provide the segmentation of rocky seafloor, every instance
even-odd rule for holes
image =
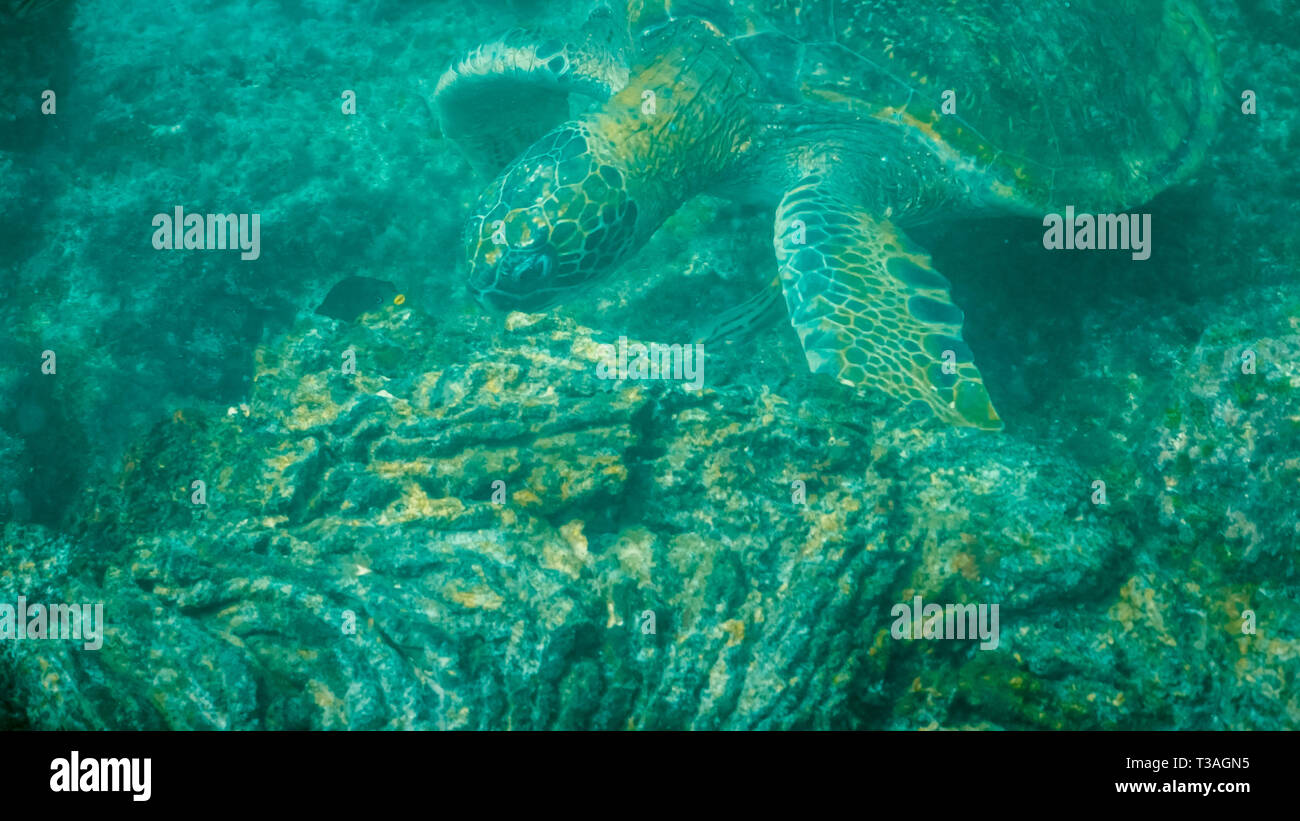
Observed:
[[[1045,254],[1032,219],[935,226],[923,236],[966,311],[968,337],[1008,429],[1001,435],[946,429],[807,373],[792,331],[776,327],[745,343],[709,350],[703,388],[597,379],[598,345],[620,335],[675,342],[770,271],[769,216],[705,198],[689,205],[607,286],[545,315],[484,316],[459,282],[457,231],[478,184],[437,132],[424,100],[449,54],[537,8],[528,4],[379,4],[373,18],[309,3],[305,25],[288,10],[264,9],[265,40],[221,27],[237,6],[196,9],[185,31],[144,26],[145,11],[88,2],[60,5],[2,36],[19,69],[3,73],[4,94],[29,101],[0,126],[4,257],[0,262],[0,600],[103,602],[108,631],[99,651],[49,639],[0,642],[0,726],[48,728],[1295,728],[1300,725],[1300,584],[1294,564],[1300,531],[1300,283],[1293,125],[1300,38],[1283,9],[1267,1],[1211,5],[1228,89],[1253,88],[1262,100],[1256,116],[1225,114],[1223,135],[1197,180],[1153,203],[1154,256]],[[260,261],[149,249],[149,217],[177,203],[267,214]],[[892,639],[890,608],[919,594],[927,602],[999,603],[1000,645]],[[311,313],[335,281],[357,273],[392,280],[407,300],[345,323]],[[54,119],[38,115],[40,88],[65,87]],[[339,116],[338,88],[361,88],[356,118]],[[58,352],[58,373],[40,373],[45,349]],[[151,59],[166,70],[122,71]]]

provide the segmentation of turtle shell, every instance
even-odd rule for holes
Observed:
[[[633,2],[630,23],[643,31],[688,14],[707,20],[730,37],[741,55],[757,69],[764,94],[776,102],[832,107],[855,118],[872,117],[914,130],[967,181],[976,200],[1023,210],[1056,209],[1070,204],[1090,210],[1119,210],[1139,204],[1192,173],[1215,133],[1223,98],[1214,41],[1190,0],[753,0],[749,2]]]

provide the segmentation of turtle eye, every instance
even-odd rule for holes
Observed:
[[[502,285],[512,290],[527,291],[546,284],[550,281],[556,266],[555,252],[548,246],[544,246],[537,250],[509,255],[502,267]]]
[[[520,310],[539,309],[555,300],[557,289],[558,258],[554,250],[548,246],[533,250],[512,249],[505,252],[495,265],[478,267],[473,270],[469,284],[471,292],[480,303],[501,310]]]
[[[471,287],[478,291],[494,291],[503,296],[519,298],[528,297],[552,285],[557,268],[557,259],[555,251],[547,245],[539,248],[526,250],[512,249],[506,252],[495,266],[477,271],[471,279]]]

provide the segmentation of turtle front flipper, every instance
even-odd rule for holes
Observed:
[[[569,98],[575,94],[603,102],[624,87],[629,77],[623,48],[616,35],[618,24],[603,17],[594,17],[580,37],[569,39],[551,37],[537,31],[518,29],[477,47],[455,60],[439,81],[434,95],[443,135],[457,144],[476,171],[486,176],[493,176],[539,137],[570,118]]]
[[[830,374],[845,384],[878,388],[905,403],[921,403],[941,418],[955,424],[995,430],[1002,427],[961,333],[963,314],[951,301],[948,281],[932,268],[929,256],[907,239],[890,221],[828,190],[818,175],[805,176],[781,201],[776,214],[775,245],[781,281],[792,321],[812,372]]]

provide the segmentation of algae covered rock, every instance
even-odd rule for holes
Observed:
[[[893,605],[913,598],[1002,603],[1004,678],[1013,678],[1012,628],[1024,615],[1097,594],[1116,557],[1116,534],[1087,502],[1085,476],[1033,446],[1004,437],[923,428],[812,377],[798,384],[812,394],[802,403],[731,377],[725,361],[703,388],[597,377],[606,352],[599,337],[560,318],[514,314],[501,329],[482,319],[435,329],[422,313],[394,308],[352,327],[306,319],[281,343],[261,349],[248,407],[178,411],[129,452],[117,485],[86,496],[81,538],[110,547],[61,572],[69,588],[94,587],[109,613],[105,650],[68,664],[54,693],[26,681],[21,700],[29,720],[51,726],[239,727],[644,728],[911,726],[950,719],[913,703],[918,646],[890,638]],[[63,695],[96,681],[114,681],[117,705],[111,713],[68,711]],[[955,680],[985,652],[959,642],[940,651]],[[56,652],[19,645],[18,656]]]

